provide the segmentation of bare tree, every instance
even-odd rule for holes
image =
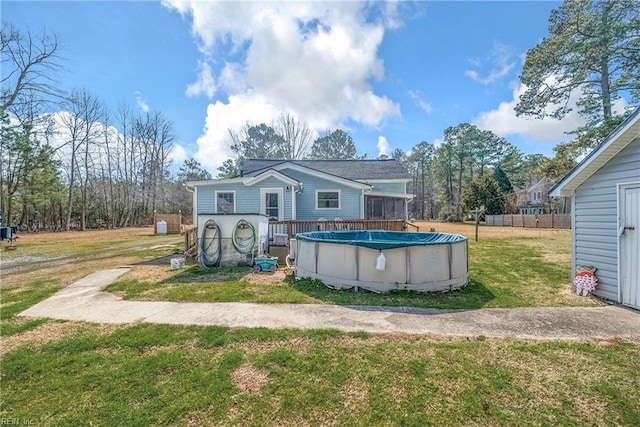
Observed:
[[[304,158],[309,150],[311,143],[311,132],[307,123],[298,120],[291,114],[287,112],[283,112],[274,122],[272,126],[279,135],[284,139],[286,150],[286,159],[294,160]]]
[[[99,130],[98,121],[101,115],[102,107],[100,101],[93,95],[84,90],[75,90],[64,105],[66,112],[62,115],[63,129],[67,138],[64,144],[60,147],[68,161],[67,167],[68,181],[68,188],[65,229],[70,230],[72,221],[72,208],[75,190],[80,189],[80,229],[86,229],[87,206],[87,193],[88,184],[93,170],[93,146],[99,138]]]
[[[134,138],[138,143],[140,159],[143,166],[141,177],[141,192],[142,198],[138,215],[142,217],[150,215],[159,205],[164,205],[163,185],[170,161],[169,156],[175,137],[173,129],[173,124],[160,113],[156,112],[134,120]]]
[[[0,36],[2,78],[1,83],[1,111],[10,111],[18,116],[18,111],[26,103],[32,103],[31,95],[35,94],[37,99],[45,99],[51,96],[59,96],[60,92],[56,87],[54,77],[60,68],[58,52],[60,47],[57,37],[44,31],[34,34],[29,31],[23,33],[10,24],[3,23]]]

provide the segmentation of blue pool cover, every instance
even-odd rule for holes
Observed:
[[[326,231],[298,233],[295,238],[302,241],[309,241],[360,246],[378,250],[385,250],[405,247],[410,246],[418,246],[448,244],[460,242],[467,240],[467,237],[459,235],[442,233],[431,233],[409,232],[367,230],[363,231]]]

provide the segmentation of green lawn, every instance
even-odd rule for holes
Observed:
[[[29,419],[36,425],[108,425],[137,426],[160,425],[232,425],[253,426],[276,425],[501,425],[640,425],[640,346],[621,342],[563,343],[557,342],[537,343],[487,339],[447,340],[408,336],[382,336],[340,333],[335,331],[272,331],[264,329],[230,329],[219,327],[186,327],[141,324],[109,330],[85,323],[70,335],[49,344],[24,346],[5,355],[2,364],[2,417]]]
[[[560,232],[554,240],[499,238],[471,242],[473,285],[458,293],[422,296],[409,294],[378,295],[330,292],[314,283],[269,282],[269,275],[259,275],[260,282],[248,281],[245,269],[202,271],[195,268],[172,272],[165,266],[148,265],[154,258],[167,253],[168,248],[53,267],[4,277],[1,284],[0,417],[30,421],[32,425],[65,425],[122,426],[176,425],[197,426],[224,425],[252,426],[279,425],[405,425],[409,426],[640,425],[640,343],[612,339],[583,342],[533,342],[479,337],[466,339],[403,335],[381,335],[320,330],[303,331],[139,324],[108,325],[21,318],[16,314],[92,271],[127,264],[136,266],[118,286],[133,297],[150,298],[172,291],[175,299],[274,301],[278,300],[397,305],[414,305],[461,307],[534,305],[548,297],[556,305],[570,304],[566,262],[566,236]]]
[[[452,309],[470,309],[490,307],[589,306],[598,304],[594,300],[571,295],[569,255],[569,231],[551,233],[547,232],[544,237],[517,236],[493,237],[469,242],[469,256],[471,284],[461,290],[447,293],[425,293],[398,291],[381,294],[348,290],[330,290],[318,280],[294,280],[292,276],[282,281],[255,282],[247,267],[204,270],[195,264],[180,271],[170,272],[167,265],[129,273],[106,289],[120,294],[126,299],[185,301],[195,301],[277,303],[321,303],[355,305],[403,306]]]
[[[265,284],[251,282],[246,277],[250,271],[249,267],[236,267],[204,269],[195,264],[175,273],[169,272],[167,266],[151,267],[125,275],[122,279],[107,287],[107,291],[119,293],[126,299],[162,300],[166,301],[217,302],[234,302],[238,301],[260,303],[310,303],[315,302],[312,298],[290,286],[282,280]],[[160,274],[160,279],[151,280],[146,277],[147,271],[153,271]],[[268,277],[266,273],[262,273],[262,277]]]

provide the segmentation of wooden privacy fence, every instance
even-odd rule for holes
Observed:
[[[167,222],[167,234],[181,234],[182,217],[181,213],[175,214],[158,214],[154,213],[153,223],[154,225],[154,234],[157,234],[157,226],[158,222],[163,221]]]
[[[502,215],[485,215],[485,222],[487,226],[521,227],[528,228],[546,228],[567,229],[571,229],[571,214],[538,214],[534,215],[512,214],[506,214]]]
[[[298,233],[318,231],[360,230],[375,230],[402,231],[406,229],[405,221],[401,219],[395,220],[366,220],[357,219],[353,220],[333,220],[319,221],[315,220],[303,221],[296,220],[282,221],[273,221],[269,222],[269,237],[272,241],[275,234],[287,235],[287,241]]]

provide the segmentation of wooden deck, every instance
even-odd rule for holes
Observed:
[[[353,220],[331,220],[319,221],[315,220],[305,221],[296,220],[282,221],[273,221],[269,222],[269,237],[272,242],[275,234],[286,235],[286,243],[298,233],[321,231],[358,230],[375,230],[398,231],[418,231],[418,227],[401,219],[395,220],[371,220],[355,219]]]

